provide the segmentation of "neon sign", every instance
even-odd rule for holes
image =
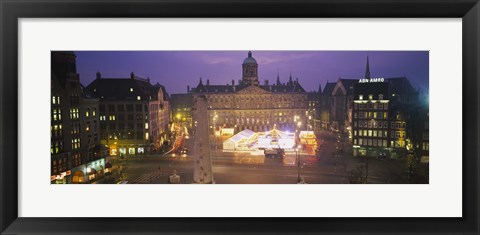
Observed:
[[[364,79],[359,79],[359,83],[369,83],[384,82],[384,78],[372,78],[368,79],[366,78],[362,78]]]

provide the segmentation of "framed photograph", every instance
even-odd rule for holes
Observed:
[[[480,6],[477,1],[307,1],[227,2],[213,1],[45,1],[1,2],[2,25],[1,94],[1,234],[58,233],[90,233],[165,234],[198,233],[381,234],[479,233],[478,86]]]

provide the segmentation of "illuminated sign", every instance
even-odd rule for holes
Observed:
[[[359,83],[373,83],[380,82],[384,82],[384,78],[372,78],[368,79],[364,78],[363,79],[359,79]]]

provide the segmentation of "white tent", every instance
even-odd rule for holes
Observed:
[[[256,133],[248,129],[247,129],[238,133],[227,140],[223,142],[223,149],[226,150],[236,150],[239,146],[240,143],[244,143],[242,146],[246,144],[245,143],[245,141],[251,138],[251,137]],[[240,149],[244,150],[245,148],[245,146]]]

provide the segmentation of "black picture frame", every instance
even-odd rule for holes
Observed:
[[[1,27],[0,88],[0,167],[1,177],[0,190],[1,194],[0,231],[5,234],[25,234],[29,233],[48,234],[101,234],[105,233],[114,234],[188,234],[192,233],[215,234],[243,233],[260,234],[264,233],[305,234],[395,234],[479,234],[479,188],[480,170],[478,157],[479,109],[479,82],[480,6],[477,0],[412,0],[408,1],[394,0],[371,0],[367,1],[337,0],[306,0],[296,1],[292,0],[230,1],[206,0],[197,1],[185,0],[170,1],[146,0],[142,1],[128,0],[119,1],[67,0],[0,0]],[[214,218],[32,218],[18,217],[18,165],[17,161],[18,151],[18,22],[18,18],[48,18],[86,18],[161,17],[261,17],[287,17],[326,17],[351,18],[355,17],[420,18],[462,18],[463,55],[462,80],[463,156],[448,156],[451,157],[463,157],[463,193],[462,218]]]

